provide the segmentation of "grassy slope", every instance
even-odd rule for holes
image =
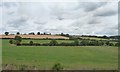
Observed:
[[[39,46],[35,47],[36,46],[31,47],[27,46],[26,47],[22,46],[21,47],[13,46],[8,43],[8,40],[3,40],[3,64],[14,64],[18,65],[23,64],[31,66],[35,65],[36,66],[40,68],[38,69],[51,69],[52,66],[56,63],[61,63],[65,69],[91,69],[95,68],[100,69],[116,69],[117,67],[118,55],[117,57],[118,52],[117,47],[101,46],[96,47],[92,46],[90,47],[88,46],[84,47],[79,46],[74,47],[70,46],[68,47],[62,46],[56,47],[58,46],[53,47],[47,46],[48,47],[43,46]]]

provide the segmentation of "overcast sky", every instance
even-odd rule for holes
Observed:
[[[10,33],[14,33],[19,32],[24,33],[35,32],[35,33],[39,31],[40,32],[45,32],[49,33],[49,32],[54,34],[64,32],[62,33],[76,34],[80,35],[84,34],[99,35],[117,35],[118,33],[118,3],[116,2],[5,2],[2,4],[1,2],[0,7],[0,16],[3,16],[1,17],[0,18],[0,23],[2,20],[2,23],[0,27],[0,33],[4,33],[5,31],[9,31]]]

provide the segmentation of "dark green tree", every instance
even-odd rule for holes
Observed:
[[[18,32],[15,34],[19,35],[21,33]]]
[[[46,35],[45,31],[43,34]]]
[[[38,32],[37,35],[40,35],[40,32]]]
[[[22,37],[19,36],[15,36],[14,40],[16,41],[16,44],[20,43],[22,41]]]
[[[28,42],[31,44],[29,45],[33,45],[33,41]]]
[[[5,35],[9,35],[9,32],[5,32]]]

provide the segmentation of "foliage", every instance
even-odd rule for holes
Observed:
[[[21,40],[22,42],[22,37],[19,36],[15,36],[14,41],[15,39],[15,44],[20,44]]]
[[[79,44],[79,40],[75,40],[74,43],[75,46],[78,46]]]
[[[10,32],[5,32],[5,35],[8,35],[9,33]]]
[[[51,40],[49,44],[50,46],[54,46],[58,44],[59,43],[55,40]]]
[[[10,39],[9,42],[11,44],[15,43],[14,42],[14,40]]]
[[[57,71],[63,70],[63,68],[60,63],[56,63],[52,68],[52,70]]]
[[[15,34],[19,35],[21,33],[18,32]]]
[[[33,45],[33,41],[28,42],[31,44],[29,45]]]
[[[38,32],[37,35],[40,35],[40,32]]]

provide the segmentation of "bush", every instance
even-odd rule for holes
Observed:
[[[22,41],[22,37],[18,36],[15,36],[14,40],[20,42]]]
[[[114,46],[114,44],[113,43],[109,43],[109,46]]]
[[[120,46],[120,42],[118,42],[114,45],[116,46]]]
[[[57,71],[63,70],[63,68],[60,63],[56,63],[52,68],[52,70]]]
[[[16,45],[20,44],[22,40],[22,37],[18,36],[15,36],[14,40]]]
[[[58,42],[55,40],[51,40],[49,44],[50,46],[54,46],[58,45]]]
[[[75,46],[78,46],[79,44],[79,40],[75,40],[74,43]]]
[[[82,40],[80,43],[81,46],[86,46],[90,43],[86,40]]]
[[[104,44],[109,45],[111,43],[108,41]]]
[[[11,44],[15,43],[14,42],[14,40],[10,39],[9,42]]]
[[[30,41],[29,44],[32,45],[33,45],[33,41]]]

